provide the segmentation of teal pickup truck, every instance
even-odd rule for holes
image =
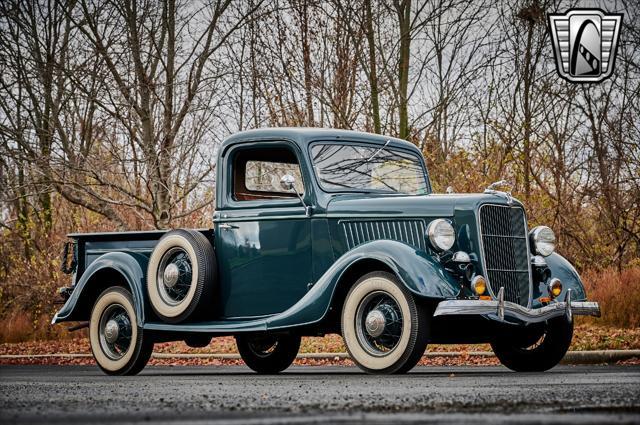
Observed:
[[[429,343],[490,343],[502,364],[516,371],[544,371],[556,365],[564,356],[572,340],[574,314],[600,316],[599,304],[586,301],[585,289],[574,267],[555,251],[555,237],[552,229],[541,225],[529,231],[524,206],[508,193],[497,190],[503,182],[491,186],[481,194],[433,194],[422,153],[410,142],[378,135],[339,130],[276,128],[243,132],[230,137],[220,146],[217,167],[216,205],[212,229],[80,234],[70,234],[64,264],[73,277],[72,286],[60,290],[67,300],[52,322],[80,321],[89,327],[90,342],[97,365],[107,374],[136,374],[148,363],[155,342],[183,340],[191,346],[207,346],[213,337],[233,335],[245,364],[259,373],[277,373],[287,368],[297,355],[302,337],[341,333],[352,360],[366,372],[385,374],[406,372],[416,365]]]

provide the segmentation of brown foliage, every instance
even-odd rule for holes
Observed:
[[[602,318],[596,320],[604,324],[628,328],[640,328],[640,267],[633,267],[620,271],[610,268],[599,271],[590,270],[583,273],[582,278],[585,284],[588,298],[595,301],[599,302],[602,312]]]
[[[44,236],[36,242],[43,247],[36,251],[28,259],[24,260],[19,238],[12,238],[7,233],[5,242],[0,247],[0,281],[2,285],[0,289],[0,341],[23,341],[29,339],[45,339],[59,336],[62,330],[49,325],[56,308],[54,301],[58,298],[56,294],[56,288],[62,286],[69,281],[69,277],[59,272],[59,249],[65,237],[61,234]]]

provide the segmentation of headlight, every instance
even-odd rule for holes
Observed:
[[[548,256],[554,252],[556,243],[555,233],[547,226],[538,226],[531,230],[530,235],[530,240],[533,247],[535,253],[541,255],[545,257]]]
[[[449,250],[453,245],[455,241],[455,232],[453,227],[449,221],[444,219],[435,219],[427,226],[427,233],[432,246],[436,249],[443,251]]]

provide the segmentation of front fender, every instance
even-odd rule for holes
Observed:
[[[587,299],[583,283],[574,267],[562,256],[556,253],[553,253],[545,258],[548,266],[551,272],[551,277],[560,279],[564,288],[558,299],[564,299],[565,296],[568,289],[572,289],[572,300],[579,301],[583,301]]]
[[[92,286],[101,282],[95,282],[92,278],[102,271],[114,271],[122,275],[132,295],[138,323],[142,325],[145,319],[144,308],[145,271],[148,260],[146,256],[134,253],[120,252],[111,252],[102,255],[90,264],[84,272],[79,282],[75,285],[71,296],[64,305],[56,314],[52,320],[52,324],[68,321],[87,319],[77,317],[78,310],[85,306],[81,306],[78,301],[95,303],[95,299],[87,300],[87,294],[93,290]]]
[[[351,251],[349,266],[363,258],[377,260],[387,265],[398,277],[408,290],[418,296],[437,299],[455,298],[462,289],[459,284],[444,268],[439,262],[424,252],[399,241],[385,240],[380,240],[364,244]]]
[[[327,313],[332,301],[337,284],[350,267],[363,260],[376,260],[382,262],[392,270],[407,289],[417,296],[442,300],[448,298],[455,298],[459,293],[461,288],[454,278],[447,273],[441,265],[425,253],[399,241],[385,240],[375,240],[361,245],[345,253],[325,272],[304,297],[289,309],[267,320],[267,328],[271,329],[315,323],[323,319]]]

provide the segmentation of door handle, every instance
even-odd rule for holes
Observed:
[[[223,224],[219,224],[219,228],[222,229],[229,230],[233,229],[237,229],[239,227],[237,226],[226,223],[221,223]]]

